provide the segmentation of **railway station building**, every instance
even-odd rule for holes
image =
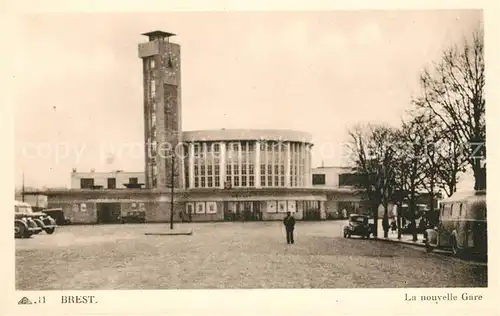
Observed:
[[[61,208],[72,223],[113,223],[118,221],[119,214],[135,209],[144,210],[147,222],[167,222],[173,210],[175,221],[274,220],[281,220],[289,210],[298,220],[321,220],[338,217],[341,209],[348,208],[353,211],[360,207],[362,200],[348,181],[351,172],[350,168],[330,167],[312,168],[311,149],[314,145],[311,135],[306,132],[276,129],[260,130],[212,130],[182,131],[181,73],[181,46],[169,40],[175,35],[161,30],[142,34],[148,37],[148,41],[139,44],[138,51],[143,67],[142,71],[144,96],[142,107],[144,111],[144,147],[145,153],[144,170],[133,172],[119,170],[107,172],[79,172],[74,169],[71,173],[71,187],[67,189],[50,189],[40,193],[47,196],[49,208]]]

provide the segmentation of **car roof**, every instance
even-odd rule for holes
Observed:
[[[444,199],[439,202],[441,203],[449,203],[467,201],[476,201],[485,200],[486,196],[485,192],[481,191],[468,191],[464,192],[458,192],[454,194],[450,197]]]

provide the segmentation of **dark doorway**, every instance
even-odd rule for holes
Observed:
[[[119,203],[97,203],[97,222],[100,224],[111,224],[120,223],[120,219],[121,207]]]
[[[254,201],[253,204],[253,211],[254,219],[257,220],[262,220],[261,202],[259,201]]]
[[[116,189],[116,178],[108,178],[107,181],[107,186],[108,184],[107,188],[110,189]]]
[[[235,203],[233,202],[224,201],[224,220],[229,221],[234,221],[235,219]]]
[[[318,201],[303,201],[303,212],[304,210],[303,220],[307,220],[316,221],[321,220],[320,202]]]
[[[246,201],[248,202],[243,202],[240,204],[243,211],[243,216],[245,221],[257,221],[262,220],[262,216],[260,206],[262,204],[258,201]]]
[[[257,221],[262,220],[261,201],[246,201],[232,202],[224,201],[224,220],[229,221]]]

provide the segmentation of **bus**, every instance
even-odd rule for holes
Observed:
[[[461,256],[466,254],[470,254],[487,257],[487,221],[486,192],[482,191],[477,191],[464,194],[457,194],[447,199],[440,201],[439,206],[439,216],[437,225],[432,229],[427,229],[424,234],[424,239],[427,251],[430,252],[437,248],[450,249],[455,256]]]

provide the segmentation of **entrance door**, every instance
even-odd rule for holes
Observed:
[[[97,203],[97,222],[100,224],[111,224],[120,223],[121,207],[119,203]]]
[[[224,204],[224,220],[230,221],[234,221],[236,218],[237,204],[238,203],[225,201]]]
[[[258,221],[262,220],[261,203],[260,201],[254,201],[252,207],[253,205],[253,212],[254,220],[258,220]]]
[[[320,206],[320,202],[318,201],[304,201],[304,220],[320,220],[321,218]]]
[[[249,221],[253,220],[252,205],[252,203],[250,202],[243,202],[243,216],[245,220]]]

